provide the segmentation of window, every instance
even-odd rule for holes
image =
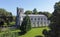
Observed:
[[[33,18],[30,19],[33,20]]]
[[[39,24],[39,22],[36,23]]]
[[[35,22],[34,21],[33,24],[35,28],[36,26]]]
[[[46,20],[46,18],[43,19]]]
[[[50,24],[50,21],[47,21],[47,24]]]
[[[46,22],[43,23],[46,24]]]
[[[40,20],[40,18],[37,19]]]
[[[35,19],[36,21],[36,18]]]
[[[43,18],[40,19],[43,20]]]
[[[46,25],[46,22],[43,23]]]
[[[39,20],[37,23],[37,24],[39,28]]]
[[[41,23],[42,25],[42,20]]]

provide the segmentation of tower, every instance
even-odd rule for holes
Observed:
[[[16,21],[16,25],[20,26],[22,22],[23,18],[22,17],[23,12],[24,12],[23,8],[18,8],[17,6],[17,12]]]

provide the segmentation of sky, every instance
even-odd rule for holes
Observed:
[[[10,12],[12,12],[12,14],[16,16],[17,12],[16,9],[17,7],[25,9],[24,10],[24,11],[29,10],[33,10],[35,8],[39,11],[47,11],[51,13],[54,11],[54,4],[59,1],[60,1],[60,0],[0,0],[0,8],[3,8]]]

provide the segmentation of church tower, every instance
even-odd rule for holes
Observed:
[[[23,18],[22,17],[23,12],[24,12],[23,8],[18,8],[17,6],[17,12],[16,21],[16,25],[20,26],[22,22],[21,22]]]

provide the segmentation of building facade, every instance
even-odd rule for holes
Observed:
[[[51,23],[50,22],[47,18],[47,16],[40,14],[41,15],[37,14],[38,15],[33,14],[29,14],[28,16],[29,16],[31,21],[31,25],[32,27],[36,27],[47,26]],[[22,22],[24,17],[27,15],[25,13],[24,15],[24,9],[22,8],[17,8],[17,12],[16,21],[16,25],[21,25]]]

